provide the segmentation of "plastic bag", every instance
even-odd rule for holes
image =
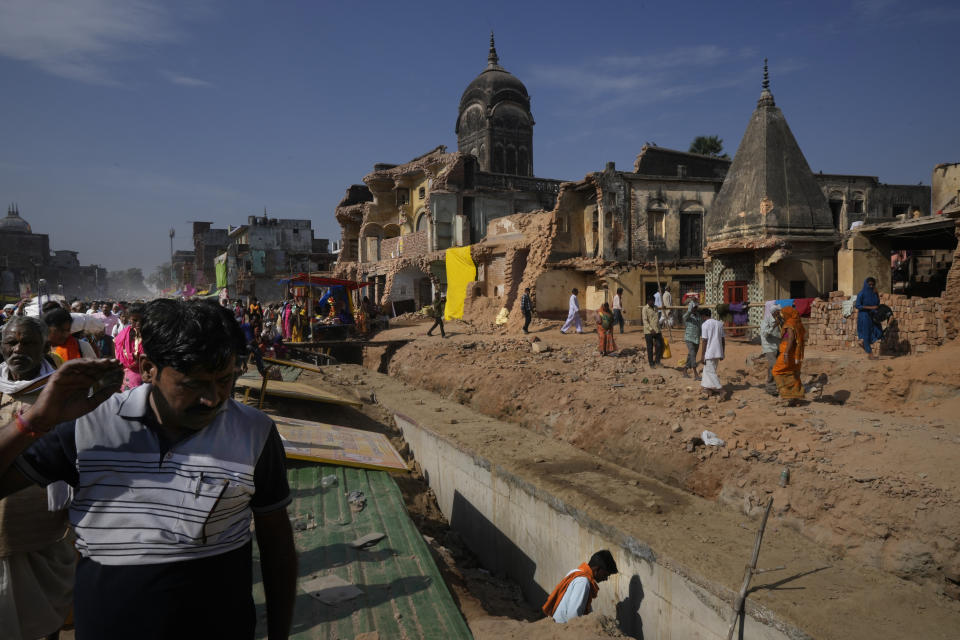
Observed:
[[[704,430],[701,435],[701,438],[705,445],[722,447],[725,446],[725,441],[717,436],[718,435],[708,430]]]
[[[664,336],[662,337],[663,345],[663,351],[661,355],[662,359],[668,359],[672,357],[668,338]]]

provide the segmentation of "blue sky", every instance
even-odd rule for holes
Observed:
[[[211,220],[220,226],[242,223],[253,214],[312,219],[317,236],[340,240],[332,211],[350,183],[358,183],[375,162],[404,162],[441,144],[456,150],[454,128],[461,91],[485,66],[490,29],[495,31],[501,64],[525,82],[533,100],[535,174],[548,178],[579,179],[610,161],[627,170],[645,141],[685,150],[696,135],[719,135],[733,155],[759,94],[763,57],[769,57],[772,89],[813,171],[875,175],[885,183],[928,184],[934,164],[960,161],[959,88],[955,74],[955,35],[960,27],[960,5],[952,1],[592,2],[259,2],[239,0],[0,0],[0,205],[15,201],[35,232],[50,233],[52,249],[79,249],[81,261],[118,269],[136,266],[148,273],[169,257],[168,228],[176,229],[175,248],[192,248],[189,220]]]

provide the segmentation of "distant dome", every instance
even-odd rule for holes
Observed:
[[[32,233],[32,229],[29,223],[20,217],[18,209],[15,205],[11,205],[8,209],[7,217],[0,219],[0,232],[13,233]]]

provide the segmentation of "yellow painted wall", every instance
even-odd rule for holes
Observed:
[[[430,179],[426,176],[414,182],[410,188],[410,195],[408,203],[398,208],[403,211],[406,217],[406,221],[402,227],[401,233],[404,235],[415,231],[416,219],[417,214],[425,205],[426,200],[429,196],[430,188]],[[424,188],[424,198],[419,197],[419,192],[420,188]]]

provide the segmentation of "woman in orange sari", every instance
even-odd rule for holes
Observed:
[[[613,335],[614,317],[609,305],[606,301],[597,312],[597,331],[599,339],[599,344],[598,348],[601,356],[607,355],[617,350]]]
[[[783,323],[783,332],[777,361],[772,370],[773,377],[778,389],[779,396],[787,405],[795,405],[804,398],[804,388],[800,380],[801,364],[804,356],[805,336],[805,330],[796,308],[790,306],[783,308],[780,312]]]

